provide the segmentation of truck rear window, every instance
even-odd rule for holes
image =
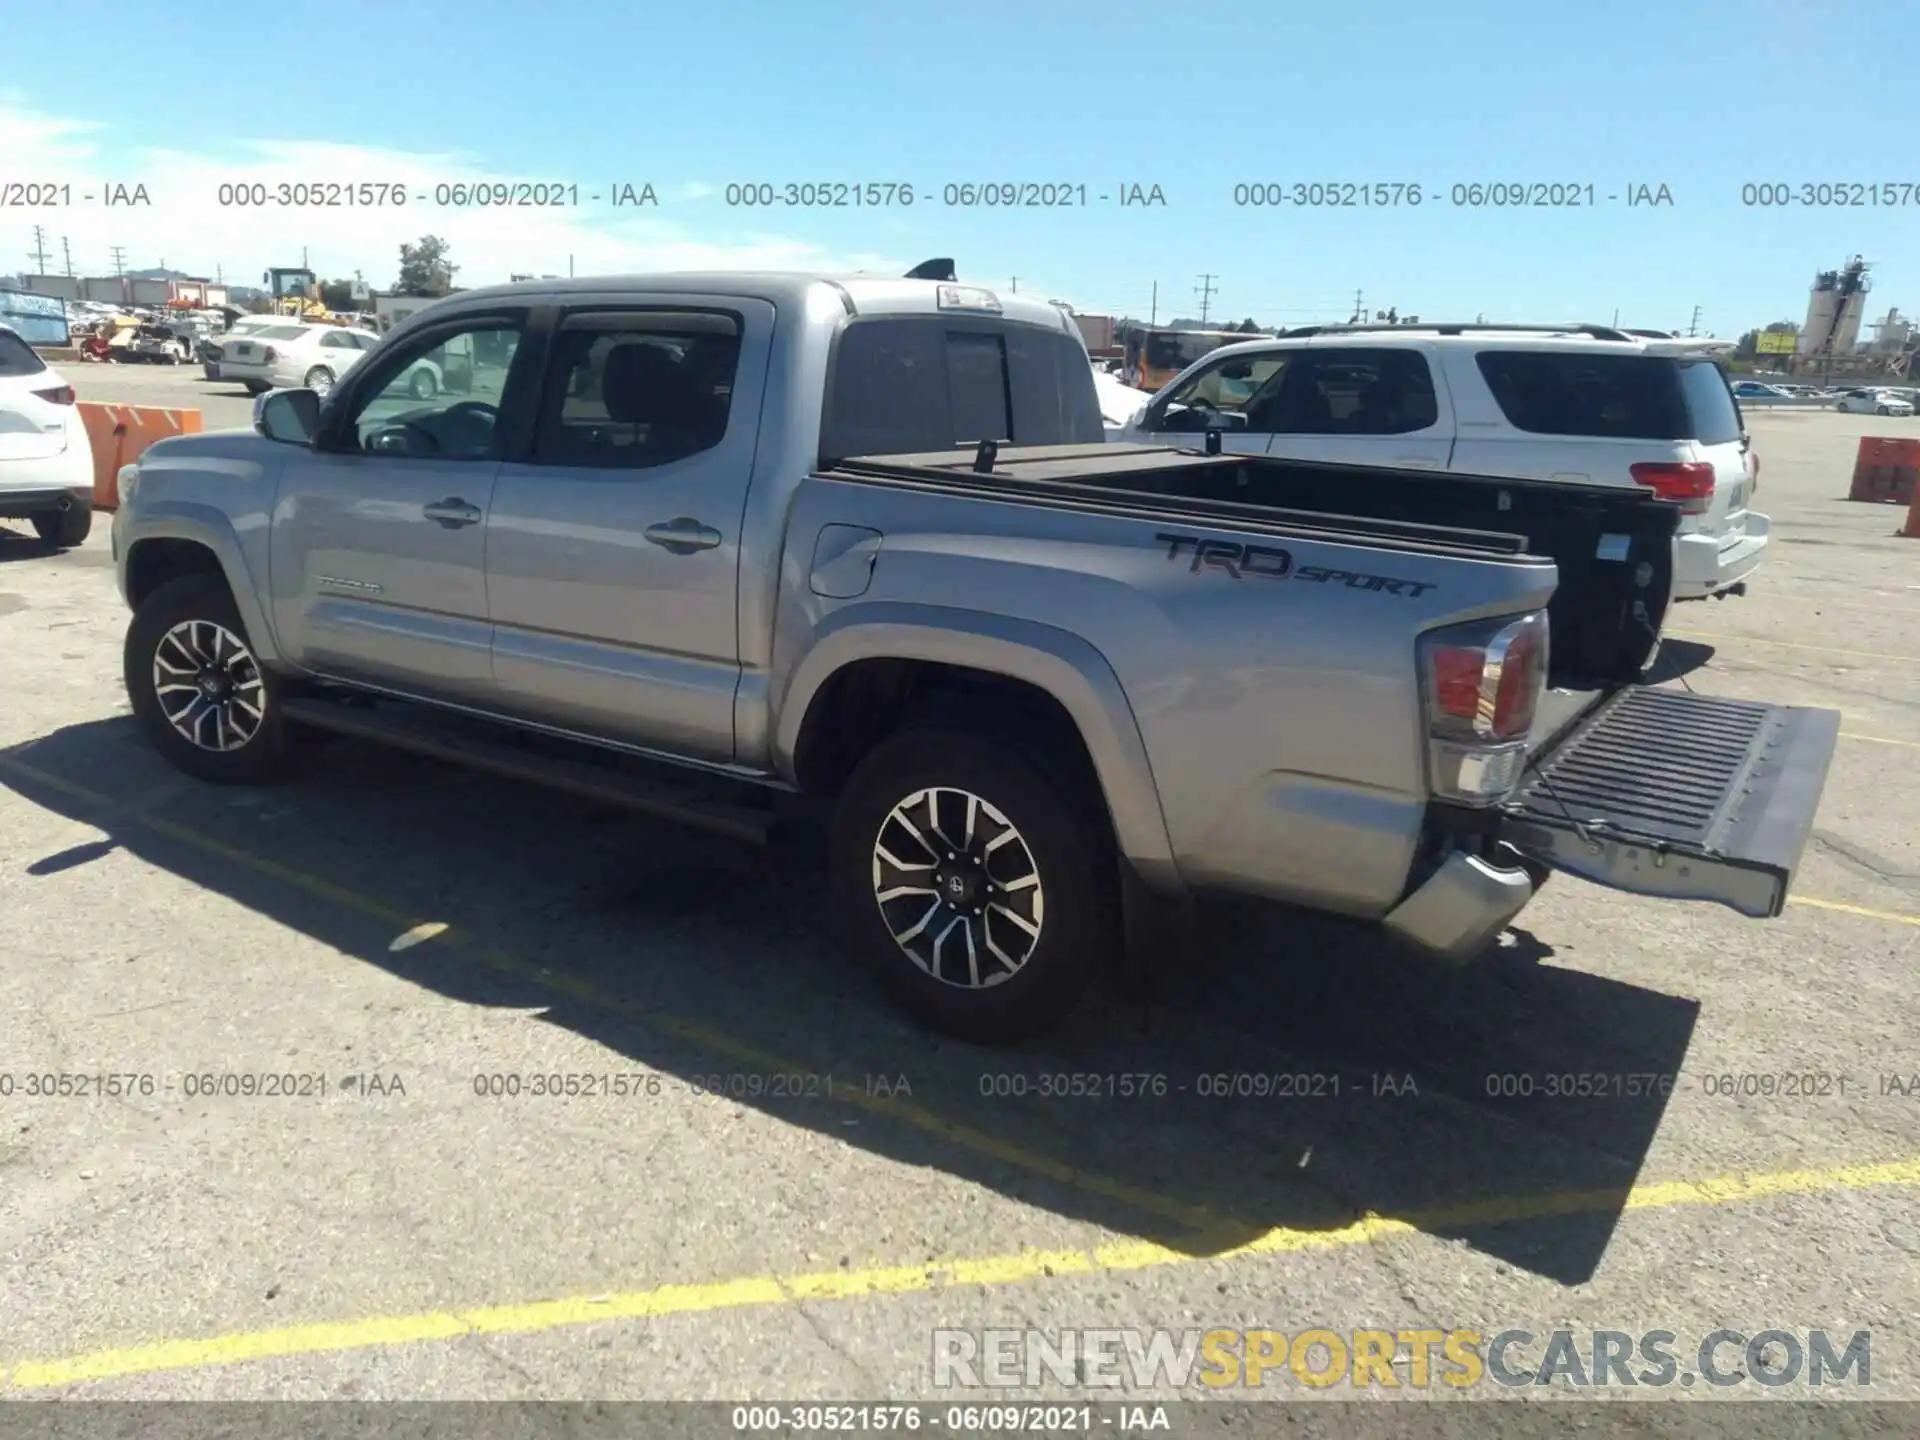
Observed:
[[[17,378],[40,374],[48,368],[31,346],[12,333],[0,331],[0,378]]]
[[[1519,430],[1543,434],[1630,439],[1693,440],[1712,445],[1738,439],[1740,420],[1721,371],[1714,362],[1647,355],[1613,355],[1501,349],[1478,352],[1475,360],[1505,418]]]
[[[992,439],[1024,444],[1102,443],[1104,432],[1091,367],[1083,349],[1071,336],[1036,326],[938,316],[858,320],[848,324],[836,341],[822,421],[822,462],[858,455],[921,453]]]

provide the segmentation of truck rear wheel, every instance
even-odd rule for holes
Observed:
[[[1010,1041],[1054,1027],[1078,1004],[1114,934],[1103,817],[1084,814],[1055,780],[1008,746],[962,731],[914,727],[885,739],[858,765],[841,796],[833,820],[830,873],[837,917],[849,945],[900,1003],[930,1026],[984,1044]]]
[[[289,731],[279,712],[280,684],[256,659],[233,600],[222,581],[204,576],[190,576],[164,584],[140,605],[128,629],[123,656],[124,679],[133,711],[146,736],[173,766],[199,779],[221,784],[257,784],[279,779],[291,766]]]

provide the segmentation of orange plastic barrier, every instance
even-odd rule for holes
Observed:
[[[1899,438],[1861,437],[1848,498],[1853,501],[1884,502],[1911,505],[1916,497],[1916,476],[1920,474],[1920,440]]]
[[[202,412],[197,409],[178,409],[89,402],[76,403],[91,445],[94,474],[93,504],[97,510],[111,510],[117,507],[116,477],[119,469],[132,461],[153,443],[176,435],[202,433]]]

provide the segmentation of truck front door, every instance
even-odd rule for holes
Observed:
[[[740,544],[774,317],[770,303],[731,297],[619,295],[563,310],[556,320],[529,453],[500,470],[487,523],[487,583],[493,627],[493,671],[503,705],[524,718],[721,763],[734,759],[734,702],[741,674],[738,610]]]
[[[518,354],[527,316],[525,308],[452,319],[353,368],[352,383],[337,389],[314,448],[295,452],[283,471],[271,536],[271,585],[276,632],[292,661],[318,673],[435,699],[487,704],[493,687],[485,572],[486,518],[500,465],[507,367],[478,376],[472,394],[419,397],[409,382],[420,360],[438,363],[449,348],[466,348],[477,330],[498,335],[506,356]]]

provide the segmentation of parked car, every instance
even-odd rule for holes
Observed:
[[[1422,325],[1312,327],[1215,351],[1183,372],[1158,394],[1121,438],[1156,444],[1195,444],[1195,436],[1218,429],[1226,451],[1319,461],[1384,465],[1647,489],[1681,506],[1673,598],[1687,600],[1740,593],[1767,553],[1771,520],[1749,506],[1760,467],[1724,374],[1712,358],[1725,343],[1633,335],[1604,326]]]
[[[257,400],[254,429],[163,440],[120,472],[113,555],[130,620],[123,671],[139,726],[174,766],[215,783],[257,783],[286,772],[310,726],[440,755],[754,840],[814,806],[831,823],[825,895],[852,950],[927,1022],[981,1041],[1051,1025],[1116,954],[1146,960],[1195,892],[1258,894],[1374,921],[1433,956],[1456,962],[1480,953],[1558,867],[1640,894],[1719,901],[1754,917],[1780,912],[1837,739],[1839,715],[1640,686],[1668,601],[1679,507],[1648,488],[1107,444],[1083,342],[1056,306],[935,281],[685,273],[488,288],[444,299],[397,329],[321,401],[301,388]],[[469,398],[413,396],[411,374],[472,356]]]
[[[1097,400],[1101,412],[1104,429],[1110,439],[1116,438],[1152,397],[1150,393],[1128,385],[1114,373],[1096,367],[1093,375]]]
[[[1915,407],[1905,398],[1892,390],[1880,388],[1855,388],[1840,392],[1835,403],[1835,409],[1844,413],[1871,413],[1883,416],[1912,416]]]
[[[252,394],[262,394],[271,389],[305,387],[324,397],[335,384],[381,342],[379,335],[325,323],[268,329],[226,347],[220,365],[222,379],[237,380]],[[449,389],[449,374],[440,364],[430,360],[413,365],[405,378],[411,399],[427,401]]]
[[[221,379],[220,364],[226,346],[259,334],[268,329],[278,329],[306,323],[293,317],[282,315],[247,315],[236,319],[228,330],[217,336],[204,339],[196,348],[196,357],[202,364],[205,378],[211,380]]]
[[[29,520],[40,539],[62,549],[82,544],[90,532],[94,482],[92,444],[75,408],[75,391],[13,328],[0,324],[0,518]]]
[[[1768,401],[1790,400],[1796,398],[1796,391],[1791,387],[1773,385],[1758,381],[1745,380],[1732,383],[1732,392],[1736,399]]]

